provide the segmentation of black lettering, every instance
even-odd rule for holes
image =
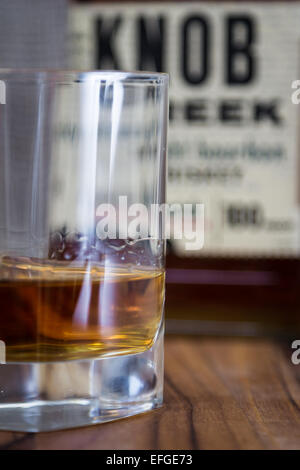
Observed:
[[[241,108],[241,103],[238,101],[227,101],[225,102],[221,102],[219,108],[219,115],[220,121],[228,123],[238,123],[242,121]]]
[[[164,71],[164,27],[165,21],[163,17],[146,19],[140,16],[137,23],[138,27],[138,59],[137,68],[140,70],[148,70],[160,72]]]
[[[171,100],[169,103],[169,121],[173,121],[175,112],[175,105]]]
[[[246,14],[242,16],[231,16],[227,17],[226,39],[225,42],[226,52],[225,79],[227,84],[232,85],[246,85],[254,79],[256,71],[256,64],[254,56],[253,47],[256,38],[255,31],[255,24],[252,18]]]
[[[105,18],[105,22],[102,17],[97,18],[96,23],[96,64],[97,68],[102,69],[107,68],[122,69],[121,65],[117,57],[116,52],[114,46],[114,40],[122,20],[120,14],[114,19],[109,21]]]
[[[273,101],[269,103],[256,103],[254,106],[254,121],[257,122],[264,121],[262,120],[268,119],[277,125],[281,124],[281,119],[278,113],[277,108],[278,103],[275,101]]]
[[[203,100],[196,100],[192,102],[187,102],[185,108],[185,119],[188,121],[198,121],[203,122],[207,121],[207,105],[205,101]]]
[[[198,85],[203,83],[207,79],[209,70],[209,28],[207,19],[201,16],[191,16],[184,20],[182,31],[182,51],[181,55],[182,59],[182,74],[187,82],[192,85]],[[192,33],[193,28],[198,28],[200,35],[200,41],[198,49],[199,57],[199,70],[195,70],[194,64],[191,63],[189,51],[192,50],[191,31]]]

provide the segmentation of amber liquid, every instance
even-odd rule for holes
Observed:
[[[112,355],[141,352],[151,347],[161,322],[164,298],[164,274],[163,270],[139,269],[128,266],[114,268],[92,265],[67,267],[63,264],[40,263],[27,260],[14,260],[3,257],[0,270],[1,275],[0,288],[0,339],[6,343],[6,362],[36,362],[69,360]]]

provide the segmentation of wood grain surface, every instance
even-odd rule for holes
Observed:
[[[231,339],[170,336],[166,338],[165,359],[165,404],[161,409],[131,418],[84,428],[49,433],[31,434],[0,432],[0,449],[181,449],[300,449],[300,366],[292,365],[290,344],[282,344],[277,341],[262,339]]]

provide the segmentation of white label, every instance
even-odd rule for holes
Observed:
[[[299,69],[300,3],[170,3],[101,4],[72,8],[70,17],[71,39],[71,66],[77,68],[106,68],[162,70],[170,73],[171,83],[170,93],[169,168],[168,202],[205,203],[205,245],[200,255],[231,255],[294,256],[300,253],[299,221],[298,106],[291,103],[292,82],[300,77]],[[181,253],[183,245],[176,241],[175,248]]]

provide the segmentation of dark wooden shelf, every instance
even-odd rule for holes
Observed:
[[[292,365],[290,344],[266,339],[240,339],[206,338],[170,336],[166,338],[165,361],[165,404],[161,409],[131,418],[91,427],[49,433],[31,434],[0,432],[0,449],[255,449],[300,449],[300,366]]]

